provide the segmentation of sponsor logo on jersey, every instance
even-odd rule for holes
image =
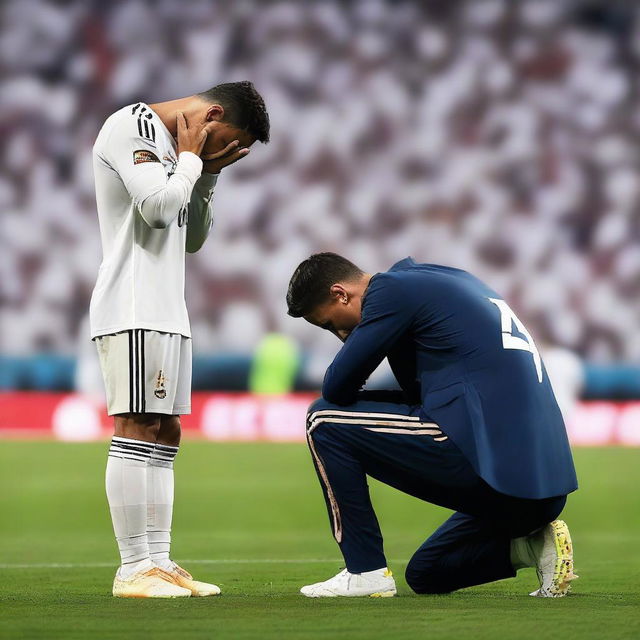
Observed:
[[[156,387],[154,391],[154,395],[159,399],[164,399],[166,396],[166,390],[164,384],[165,380],[162,369],[160,370],[157,377],[156,382]]]
[[[152,152],[148,150],[137,150],[133,152],[133,159],[134,165],[149,162],[153,162],[160,163],[159,158]]]

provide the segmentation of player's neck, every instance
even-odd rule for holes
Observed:
[[[171,135],[175,138],[177,137],[177,113],[181,110],[184,114],[187,122],[192,121],[198,109],[198,105],[199,99],[195,96],[189,96],[187,97],[148,105],[159,117]]]

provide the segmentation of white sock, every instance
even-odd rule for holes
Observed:
[[[154,447],[154,443],[119,437],[113,437],[109,451],[106,473],[106,490],[113,526],[121,557],[120,577],[125,578],[140,570],[152,565],[150,561],[148,539],[146,530],[147,508],[147,464]]]
[[[147,524],[146,529],[148,537],[150,556],[155,565],[168,570],[173,567],[170,558],[171,530],[174,495],[174,477],[173,464],[179,448],[157,443],[148,461],[147,474]]]
[[[516,571],[523,568],[534,567],[536,566],[537,557],[541,544],[534,535],[512,539],[510,545],[510,557],[512,566]]]

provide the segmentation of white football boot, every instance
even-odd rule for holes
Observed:
[[[174,562],[172,560],[169,568],[158,567],[165,575],[165,579],[182,588],[189,590],[191,595],[195,597],[203,597],[219,595],[221,591],[217,585],[194,580],[191,574]]]
[[[573,551],[569,530],[565,522],[561,520],[556,520],[545,526],[541,531],[529,537],[531,540],[530,544],[536,556],[536,568],[541,587],[528,595],[536,597],[549,597],[554,598],[566,596],[570,589],[570,582],[579,577],[574,574]]]
[[[314,598],[323,597],[391,597],[396,595],[396,587],[392,572],[385,567],[377,570],[356,574],[351,573],[346,569],[326,581],[304,586],[299,590],[303,595]]]
[[[127,598],[167,598],[190,597],[192,593],[191,590],[182,587],[167,579],[167,574],[157,567],[153,566],[150,568],[139,571],[126,578],[121,577],[120,571],[117,572],[114,580],[112,593],[114,597]]]

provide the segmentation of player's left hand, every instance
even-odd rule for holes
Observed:
[[[248,147],[240,147],[239,140],[234,140],[228,144],[225,148],[215,153],[203,155],[201,156],[204,163],[203,167],[203,171],[207,173],[219,173],[225,167],[236,162],[249,154],[250,150]]]

